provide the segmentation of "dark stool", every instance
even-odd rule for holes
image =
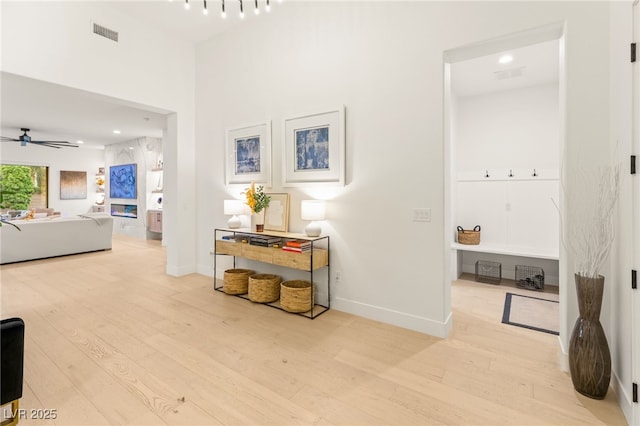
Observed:
[[[0,362],[1,366],[0,373],[0,406],[11,403],[11,411],[12,417],[3,421],[0,426],[12,426],[17,424],[19,419],[18,411],[19,405],[19,400],[22,396],[23,392],[23,373],[24,351],[24,336],[25,326],[23,320],[19,318],[4,319],[0,321],[0,337],[1,355]]]

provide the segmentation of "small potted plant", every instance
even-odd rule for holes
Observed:
[[[246,203],[252,211],[251,220],[251,226],[253,231],[259,232],[263,232],[264,228],[264,209],[269,206],[270,201],[270,197],[264,193],[264,187],[259,185],[256,189],[254,182],[252,182],[250,187],[243,193],[246,197]]]

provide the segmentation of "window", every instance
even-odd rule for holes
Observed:
[[[0,166],[0,209],[23,210],[34,208],[48,208],[48,183],[49,167],[45,166],[17,165],[18,164],[4,164]]]

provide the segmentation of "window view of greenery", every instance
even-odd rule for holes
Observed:
[[[33,208],[48,208],[48,167],[44,166],[12,165],[0,165],[0,209],[7,210],[25,210]]]

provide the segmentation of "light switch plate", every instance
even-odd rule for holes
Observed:
[[[414,208],[413,211],[413,221],[416,222],[430,222],[431,220],[431,209],[429,208]]]

